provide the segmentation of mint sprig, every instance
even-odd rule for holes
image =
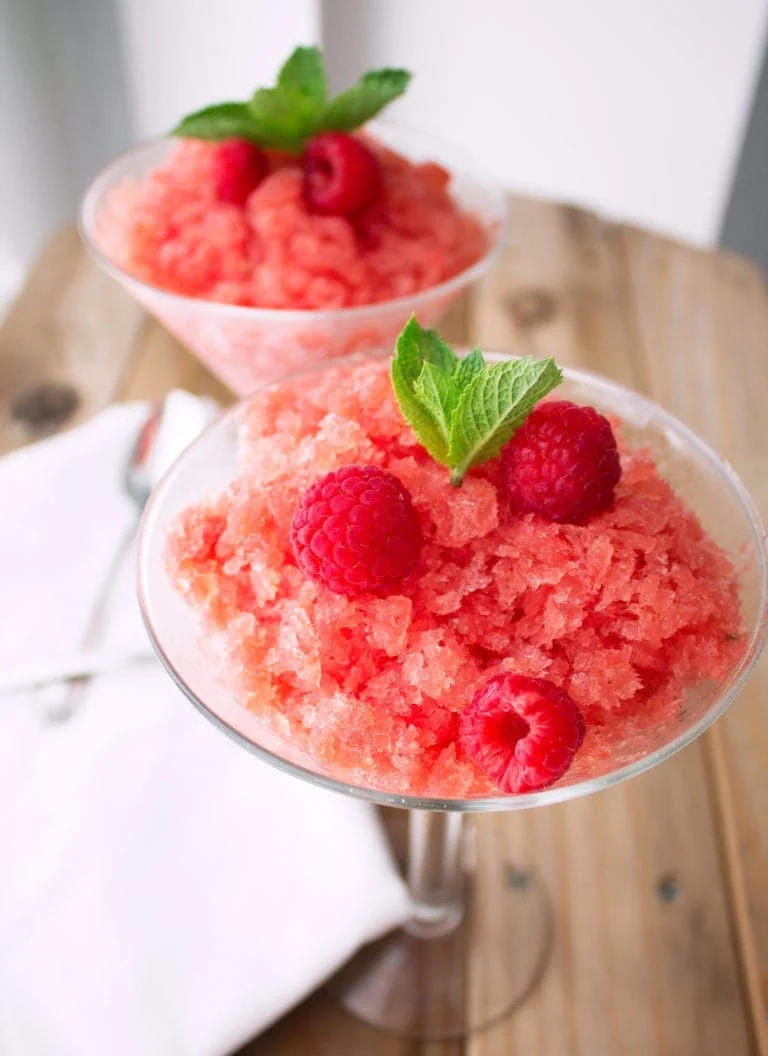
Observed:
[[[536,404],[563,381],[563,375],[553,359],[537,360],[527,356],[487,365],[478,347],[461,360],[436,332],[423,329],[413,317],[399,336],[392,366],[392,384],[401,409],[422,444],[434,460],[450,469],[451,483],[460,486],[468,470],[495,457],[522,424]]]
[[[412,75],[404,69],[384,69],[367,72],[356,84],[333,98],[328,98],[325,67],[321,51],[313,46],[296,48],[280,70],[274,87],[257,89],[249,100],[215,104],[186,115],[170,133],[175,136],[213,140],[245,138],[264,148],[300,153],[309,138],[323,131],[349,131],[361,126],[406,90]]]

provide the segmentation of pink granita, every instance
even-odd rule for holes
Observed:
[[[126,272],[147,283],[175,293],[224,303],[283,309],[334,309],[386,301],[438,285],[474,264],[488,249],[489,236],[477,219],[461,210],[448,192],[446,173],[434,164],[415,164],[366,137],[381,166],[381,192],[372,206],[353,219],[311,213],[303,197],[300,159],[272,155],[272,171],[252,192],[243,206],[216,199],[212,167],[216,143],[182,139],[162,165],[137,181],[126,181],[110,190],[98,218],[98,241],[103,252]]]
[[[167,564],[176,587],[202,615],[204,631],[224,652],[223,670],[246,707],[310,756],[318,770],[339,779],[397,794],[455,798],[498,794],[498,789],[461,749],[457,719],[483,681],[501,670],[547,679],[567,692],[583,713],[588,733],[566,780],[578,780],[635,760],[659,742],[659,729],[675,729],[686,689],[704,680],[721,680],[743,650],[737,581],[731,562],[660,475],[649,452],[622,446],[623,473],[612,505],[583,524],[560,524],[506,510],[501,497],[499,458],[469,473],[459,491],[451,486],[447,471],[431,460],[403,419],[389,383],[389,362],[377,360],[328,369],[258,392],[243,409],[240,432],[241,474],[222,495],[185,510],[170,529]],[[424,542],[418,567],[388,597],[342,597],[312,582],[299,570],[289,540],[291,517],[305,490],[318,476],[349,463],[379,466],[396,475],[410,491],[421,520]]]

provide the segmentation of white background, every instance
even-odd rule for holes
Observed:
[[[367,65],[402,64],[419,73],[398,114],[408,124],[434,131],[466,148],[512,188],[583,204],[704,244],[716,240],[757,77],[768,8],[762,0],[393,0],[326,0],[325,30],[333,69],[345,78]]]
[[[216,0],[115,0],[114,46],[121,63],[104,60],[107,0],[0,0],[0,141],[0,296],[18,281],[50,229],[72,217],[87,171],[136,137],[164,131],[186,110],[228,97],[245,97],[258,84],[268,83],[293,44],[324,38],[334,86],[342,86],[367,67],[381,64],[406,65],[418,74],[407,98],[393,108],[393,116],[466,148],[478,164],[518,190],[589,205],[616,216],[705,245],[716,241],[755,85],[768,18],[768,0]]]
[[[226,98],[247,98],[257,86],[269,84],[281,62],[297,44],[317,42],[319,3],[315,0],[118,0],[129,91],[139,136],[160,133],[175,124],[183,113]]]

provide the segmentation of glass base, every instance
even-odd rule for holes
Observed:
[[[466,897],[462,919],[447,933],[425,938],[423,924],[407,925],[362,949],[327,985],[331,995],[349,1012],[374,1027],[411,1038],[435,1040],[455,1038],[480,1029],[509,1014],[523,1002],[541,978],[551,953],[553,926],[551,904],[545,888],[534,874],[518,870],[494,854],[487,861],[481,839],[478,847],[482,884],[476,884],[473,876],[465,876]]]

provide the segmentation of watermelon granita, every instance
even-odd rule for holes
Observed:
[[[744,649],[735,568],[658,471],[649,451],[623,443],[620,422],[609,423],[593,409],[550,399],[530,408],[560,380],[556,367],[545,377],[546,361],[512,360],[454,368],[436,335],[411,323],[403,335],[392,372],[382,359],[335,366],[259,391],[242,408],[239,431],[239,476],[221,494],[184,510],[168,530],[167,566],[175,587],[199,613],[212,660],[244,706],[309,756],[320,773],[380,791],[450,799],[535,790],[562,778],[581,779],[639,758],[679,721],[687,690],[706,680],[722,680]],[[437,373],[476,395],[515,374],[516,402],[480,457],[459,464],[458,421],[471,400],[454,404],[451,451],[444,452],[421,399],[427,359]],[[578,504],[565,508],[562,486],[548,477],[555,462],[578,487]],[[422,359],[407,362],[409,340]]]
[[[379,162],[381,193],[369,208],[355,217],[314,213],[305,200],[300,159],[281,158],[241,204],[216,199],[214,174],[219,146],[189,138],[175,146],[161,165],[138,180],[127,180],[109,191],[96,222],[99,247],[112,262],[139,280],[175,293],[224,303],[282,309],[337,309],[392,300],[437,285],[470,267],[487,251],[490,236],[477,219],[461,210],[448,191],[449,173],[433,164],[415,164],[368,138],[366,143]]]
[[[491,236],[477,218],[460,208],[449,191],[450,173],[433,162],[413,163],[360,130],[369,119],[406,90],[411,75],[400,69],[373,70],[336,98],[328,98],[322,54],[317,48],[297,48],[280,70],[275,87],[257,90],[249,100],[215,105],[186,116],[172,132],[182,140],[160,165],[136,180],[126,180],[110,189],[97,218],[98,247],[125,272],[152,286],[178,294],[228,304],[276,309],[339,309],[390,301],[436,286],[468,269],[486,253]]]

